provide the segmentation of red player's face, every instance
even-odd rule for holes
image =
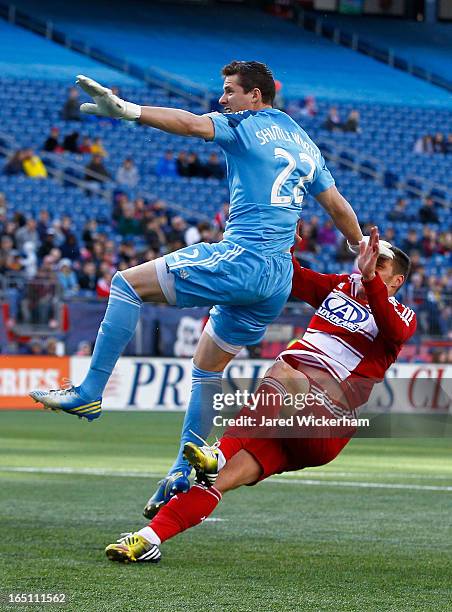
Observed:
[[[376,266],[376,270],[381,278],[388,288],[388,292],[390,296],[394,295],[397,290],[403,282],[404,278],[402,274],[394,274],[393,263],[391,259],[383,257],[379,257]]]
[[[220,97],[219,102],[224,108],[225,112],[236,112],[246,110],[255,110],[259,101],[260,93],[258,89],[253,89],[249,92],[245,93],[242,87],[239,83],[239,74],[225,77],[223,88],[223,95]]]

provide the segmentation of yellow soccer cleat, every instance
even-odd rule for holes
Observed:
[[[217,445],[209,446],[210,445],[199,446],[191,442],[187,442],[184,446],[183,456],[194,468],[196,472],[196,480],[200,483],[208,487],[214,486],[218,473],[218,457],[219,453]]]
[[[127,563],[132,562],[143,562],[158,563],[162,556],[158,546],[150,543],[142,536],[136,533],[129,532],[121,535],[117,542],[106,547],[105,552],[107,557],[112,561]]]

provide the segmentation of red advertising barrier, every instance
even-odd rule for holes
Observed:
[[[28,409],[38,406],[28,395],[31,390],[39,388],[43,389],[60,388],[63,378],[69,378],[70,361],[69,357],[27,356],[0,356],[0,409]]]

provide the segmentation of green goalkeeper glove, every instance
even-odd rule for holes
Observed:
[[[141,114],[141,106],[124,100],[113,94],[111,90],[101,85],[92,79],[83,75],[77,75],[76,84],[80,86],[88,95],[92,97],[95,103],[85,103],[80,106],[80,112],[94,115],[134,121],[140,118]]]

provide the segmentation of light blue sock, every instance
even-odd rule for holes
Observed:
[[[104,317],[99,329],[88,374],[77,390],[83,399],[87,401],[92,401],[100,397],[117,362],[126,346],[133,336],[139,319],[142,300],[121,273],[117,271],[112,280],[108,305]]]
[[[215,372],[203,370],[197,367],[192,362],[192,384],[191,395],[184,421],[182,430],[180,447],[177,458],[169,472],[170,474],[180,470],[184,471],[191,469],[188,463],[182,456],[184,444],[189,441],[193,442],[199,445],[201,442],[192,432],[198,434],[201,438],[206,439],[212,430],[215,411],[213,408],[213,398],[216,393],[221,393],[222,389],[222,380],[223,372]]]

